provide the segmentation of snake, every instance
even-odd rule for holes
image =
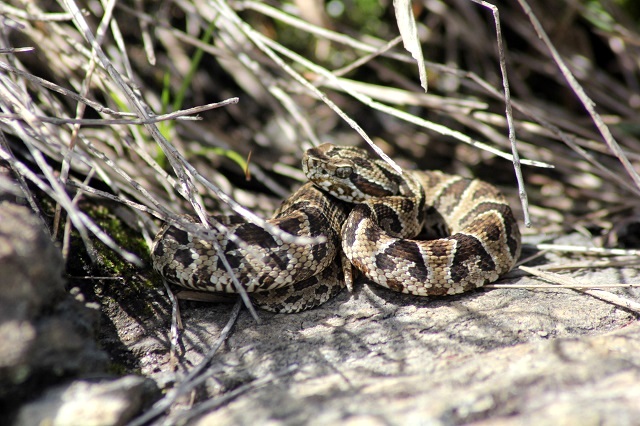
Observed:
[[[309,180],[286,199],[267,222],[294,237],[305,237],[312,243],[300,244],[238,216],[210,216],[205,226],[189,215],[183,216],[186,222],[203,228],[203,232],[194,233],[172,223],[165,224],[154,240],[151,253],[153,266],[168,282],[190,289],[209,292],[236,293],[244,290],[259,308],[275,312],[291,313],[313,308],[329,300],[346,286],[352,291],[355,273],[372,282],[398,292],[421,296],[438,296],[459,294],[495,281],[512,269],[521,253],[521,235],[513,212],[501,191],[485,181],[435,171],[415,170],[398,170],[389,163],[361,148],[326,143],[305,151],[301,167]]]

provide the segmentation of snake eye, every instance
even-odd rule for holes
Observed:
[[[336,169],[335,175],[339,178],[343,179],[349,177],[353,172],[353,171],[352,167],[346,166],[341,166]]]

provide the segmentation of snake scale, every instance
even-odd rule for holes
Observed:
[[[226,225],[226,230],[208,230],[209,238],[201,238],[168,224],[156,236],[152,249],[153,266],[167,281],[195,290],[231,293],[238,292],[223,264],[219,250],[223,253],[240,284],[261,308],[278,312],[297,312],[324,303],[352,281],[352,266],[369,280],[396,291],[422,296],[458,294],[497,280],[511,269],[520,255],[521,239],[517,222],[506,200],[496,187],[480,180],[472,180],[436,171],[406,171],[399,173],[383,160],[373,158],[364,149],[323,144],[306,152],[301,163],[309,181],[287,199],[268,222],[295,236],[322,237],[324,241],[306,245],[288,243],[258,226],[234,216],[213,216],[210,223]]]

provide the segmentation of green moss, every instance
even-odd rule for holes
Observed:
[[[101,277],[109,277],[105,280],[93,280],[95,294],[104,304],[107,297],[114,297],[117,301],[132,297],[142,299],[142,295],[161,286],[161,280],[152,270],[148,247],[140,232],[130,228],[111,212],[109,207],[104,205],[89,205],[82,208],[105,233],[109,235],[120,247],[140,258],[145,266],[139,267],[127,261],[93,236],[91,240],[95,250],[93,254],[94,263],[88,254],[81,238],[75,229],[72,234],[70,253],[67,263],[67,272],[73,285],[85,286],[86,282],[74,282],[72,277],[76,276]]]

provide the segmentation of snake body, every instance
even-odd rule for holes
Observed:
[[[210,238],[202,238],[167,224],[156,237],[152,250],[153,265],[168,281],[197,290],[232,293],[237,291],[221,259],[220,252],[224,255],[241,285],[260,307],[277,312],[295,312],[324,303],[349,282],[351,264],[373,282],[397,291],[423,296],[457,294],[496,280],[512,268],[520,253],[520,233],[511,209],[500,191],[488,183],[433,171],[406,171],[399,173],[384,161],[373,158],[363,149],[325,144],[305,152],[302,169],[310,180],[284,202],[268,222],[295,236],[323,237],[325,241],[303,246],[287,243],[263,229],[238,217],[212,217],[210,222],[226,224],[226,231],[209,231]]]

